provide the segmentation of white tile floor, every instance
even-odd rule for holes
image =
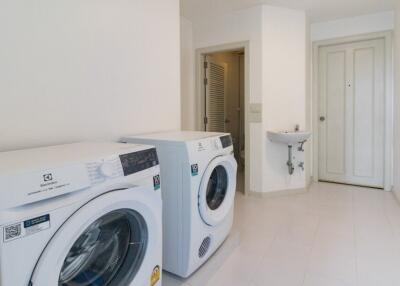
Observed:
[[[215,255],[201,268],[187,280],[182,280],[165,272],[163,286],[317,286],[400,286],[400,207],[391,193],[370,189],[323,183],[312,185],[310,192],[304,194],[265,199],[244,196],[238,193],[236,201],[234,226],[231,235]]]

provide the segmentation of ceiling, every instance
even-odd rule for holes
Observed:
[[[221,13],[243,9],[262,4],[267,4],[301,10],[306,10],[312,22],[321,22],[340,18],[356,16],[385,11],[393,10],[398,0],[181,0],[182,14],[186,17],[194,21],[198,20],[209,14]]]

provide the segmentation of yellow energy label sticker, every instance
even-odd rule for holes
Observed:
[[[155,286],[160,279],[161,275],[161,271],[160,266],[157,265],[153,270],[151,276],[151,281],[150,286]]]

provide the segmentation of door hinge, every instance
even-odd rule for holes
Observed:
[[[206,78],[204,78],[204,85],[208,85],[208,79]]]
[[[204,124],[207,125],[208,123],[208,118],[206,117],[204,117]]]
[[[204,62],[204,69],[207,69],[208,67],[208,62]]]

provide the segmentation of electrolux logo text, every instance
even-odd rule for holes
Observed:
[[[50,172],[49,174],[44,174],[43,177],[44,182],[48,182],[53,180],[53,176]]]

